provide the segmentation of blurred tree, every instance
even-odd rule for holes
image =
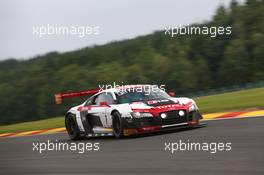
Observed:
[[[224,58],[223,62],[221,63],[219,72],[221,79],[219,80],[221,84],[226,85],[228,85],[241,84],[249,81],[250,77],[250,71],[248,68],[248,61],[247,63],[248,58],[248,54],[246,51],[245,45],[243,41],[244,40],[238,39],[232,41],[225,51]]]

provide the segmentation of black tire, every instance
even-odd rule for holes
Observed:
[[[75,118],[72,114],[68,114],[65,118],[65,126],[69,136],[71,140],[76,140],[81,139],[80,133],[79,129],[75,120]]]
[[[121,116],[118,112],[114,112],[112,116],[112,125],[113,133],[116,138],[122,138],[124,136],[123,131],[123,127],[122,123]]]

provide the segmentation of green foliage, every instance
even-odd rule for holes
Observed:
[[[177,94],[181,94],[233,85],[240,85],[249,82],[256,82],[264,80],[264,5],[263,0],[247,0],[244,5],[240,5],[233,0],[229,9],[222,6],[218,8],[212,20],[206,23],[200,24],[195,24],[195,26],[232,26],[232,35],[220,35],[214,38],[207,36],[200,35],[178,36],[172,39],[162,31],[158,31],[152,34],[118,42],[114,42],[101,46],[88,47],[73,52],[61,53],[54,52],[28,60],[20,61],[12,59],[0,62],[0,124],[14,123],[24,121],[34,120],[62,115],[70,107],[82,102],[85,98],[80,98],[68,100],[62,105],[55,106],[53,95],[58,92],[63,92],[83,90],[97,88],[99,84],[111,84],[114,82],[122,84],[165,84],[167,90],[174,90]]]

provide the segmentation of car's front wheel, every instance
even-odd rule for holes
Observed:
[[[118,112],[114,112],[112,116],[112,125],[113,133],[116,138],[122,138],[124,136],[123,132],[123,128],[122,123],[121,116]]]
[[[77,140],[81,138],[80,135],[80,133],[78,127],[76,123],[75,118],[72,114],[68,114],[65,118],[65,126],[67,131],[70,138],[70,139],[75,140]]]

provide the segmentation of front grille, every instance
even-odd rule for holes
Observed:
[[[140,118],[136,119],[135,123],[136,125],[141,127],[150,126],[155,126],[160,125],[160,118],[156,117],[147,117],[145,118]]]
[[[162,125],[166,125],[175,124],[183,123],[189,121],[190,121],[187,113],[186,112],[185,110],[185,115],[183,116],[179,116],[179,111],[177,110],[171,110],[173,111],[163,112],[167,114],[167,117],[164,119],[162,119]]]

